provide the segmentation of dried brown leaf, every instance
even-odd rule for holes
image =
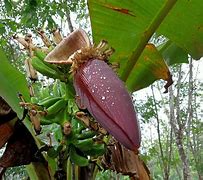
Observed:
[[[16,113],[15,113],[7,103],[1,96],[0,98],[0,125],[5,123],[17,117]]]
[[[34,162],[45,161],[40,153],[37,157],[36,154],[38,151],[37,145],[36,145],[34,140],[32,136],[25,126],[19,121],[17,121],[14,128],[14,132],[12,136],[9,139],[7,144],[6,149],[3,155],[0,159],[0,167],[11,167],[16,166],[30,164],[28,163]]]
[[[30,119],[34,127],[34,129],[37,135],[39,135],[41,131],[40,116],[40,114],[35,111],[36,113],[37,114],[31,113],[34,111],[30,111],[29,113],[30,117]]]
[[[2,148],[11,136],[13,133],[13,127],[8,123],[3,123],[5,124],[1,124],[0,127],[0,148]]]
[[[127,149],[114,139],[112,138],[108,147],[107,153],[104,156],[102,163],[104,167],[125,175],[129,175],[132,179],[147,180],[151,179],[150,178],[150,173],[147,167],[143,161],[140,158],[138,154],[139,154],[139,152],[131,151]]]
[[[11,113],[11,108],[5,101],[1,96],[0,99],[0,118],[5,115],[9,114],[10,111]]]

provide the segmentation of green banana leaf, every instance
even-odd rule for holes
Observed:
[[[170,40],[165,43],[161,45],[157,48],[162,55],[164,59],[168,65],[171,65],[179,63],[186,63],[190,62],[188,60],[188,53],[171,41]]]
[[[165,63],[164,60],[165,57],[169,65],[182,62],[187,62],[187,54],[189,54],[196,59],[201,57],[203,54],[203,35],[202,31],[203,23],[203,18],[202,4],[201,0],[191,1],[179,0],[181,1],[173,0],[166,0],[162,1],[158,0],[151,1],[151,0],[140,1],[134,0],[89,0],[88,3],[92,28],[94,42],[97,43],[103,39],[107,40],[111,46],[115,49],[115,53],[111,57],[110,61],[114,62],[115,61],[120,63],[119,75],[125,82],[130,91],[134,91],[146,87],[158,79],[170,79],[170,72],[166,78],[165,73],[155,73],[160,70]],[[161,35],[163,35],[170,39],[171,43],[170,48],[169,47],[161,51],[153,51],[152,54],[145,48],[152,35],[157,31]],[[146,63],[143,57],[147,56],[151,63]],[[175,58],[178,53],[179,58]],[[153,63],[155,67],[151,68]],[[154,55],[155,52],[158,55]],[[167,71],[169,71],[166,65]]]
[[[27,82],[25,76],[12,66],[6,57],[1,48],[0,50],[0,96],[2,96],[11,107],[17,114],[19,118],[21,118],[23,113],[23,108],[21,108],[19,104],[20,100],[18,97],[18,93],[20,93],[22,94],[24,99],[28,101],[30,97],[29,96],[29,92]]]
[[[144,50],[144,51],[138,60],[129,76],[129,77],[126,82],[130,91],[141,89],[147,86],[148,86],[157,79],[162,79],[169,82],[169,83],[173,83],[172,82],[169,70],[161,55],[153,44],[148,44]],[[151,74],[146,76],[146,71],[148,75],[149,74]],[[167,91],[167,89],[168,85],[166,88],[166,93]]]
[[[25,76],[12,66],[9,62],[1,48],[0,49],[0,94],[17,114],[20,119],[23,115],[23,108],[21,108],[19,104],[20,100],[18,97],[18,93],[22,94],[24,99],[29,102],[30,97],[26,79]],[[46,166],[45,167],[43,163],[30,163],[32,164],[26,166],[30,179],[50,179],[49,176]],[[31,124],[27,118],[24,121],[24,123],[29,130],[32,134],[34,139],[35,139],[37,144],[39,144],[39,143],[34,134]]]
[[[203,55],[203,9],[203,5],[202,0],[192,0],[194,1],[186,0],[178,0],[174,7],[166,17],[160,27],[157,32],[160,34],[162,34],[168,38],[175,43],[189,54],[195,59],[200,59]]]

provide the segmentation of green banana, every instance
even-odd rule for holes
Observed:
[[[75,118],[73,117],[72,116],[71,122],[72,128],[72,132],[74,135],[74,136],[81,133],[82,130],[86,128],[85,127],[82,123],[83,122],[81,122]]]
[[[38,57],[40,60],[44,60],[44,58],[45,58],[47,54],[42,51],[38,49],[37,48],[34,52],[34,55]]]
[[[47,115],[42,117],[41,120],[41,124],[45,125],[47,124],[56,123],[62,126],[63,126],[65,120],[66,122],[68,118],[69,120],[68,116],[66,119],[65,114],[66,113],[65,109],[61,109],[61,110],[57,112],[57,116],[56,114],[47,114]]]
[[[69,153],[71,162],[77,165],[82,167],[83,166],[87,166],[89,164],[89,160],[88,159],[84,157],[79,155],[76,151],[76,149],[72,146],[70,146],[70,150]]]
[[[59,79],[61,78],[56,71],[48,66],[41,60],[35,56],[32,58],[32,66],[39,72],[44,75],[55,79]]]
[[[56,151],[54,147],[50,147],[48,151],[47,150],[47,154],[49,157],[56,158],[58,156],[58,152]]]
[[[68,118],[67,118],[65,114],[66,112],[64,108],[57,112],[57,116],[56,114],[55,116],[52,120],[52,123],[56,123],[62,126],[63,126],[64,122],[67,121]]]
[[[54,84],[53,85],[53,95],[56,96],[61,96],[61,95],[60,91],[59,86],[60,81],[59,80],[55,80]]]
[[[44,116],[43,117],[44,119],[48,121],[53,121],[53,119],[57,116],[54,114],[49,114],[51,115],[47,114]]]
[[[82,151],[86,151],[91,150],[91,149],[94,144],[94,140],[93,142],[92,138],[87,138],[89,139],[80,140],[76,140],[74,143],[75,147],[76,147]]]
[[[51,78],[57,79],[61,79],[60,80],[65,82],[68,80],[64,77],[66,76],[62,73],[61,73],[59,69],[53,65],[50,64],[42,60],[41,60],[35,56],[32,59],[32,65],[36,70],[42,74]]]
[[[79,109],[75,102],[75,99],[69,99],[68,102],[68,111],[70,114],[74,114],[79,111]]]
[[[49,157],[56,158],[59,154],[63,147],[62,145],[58,145],[60,146],[55,146],[49,147],[48,152],[47,150],[47,154]]]
[[[83,150],[84,154],[91,156],[100,156],[104,154],[106,150],[105,145],[103,144],[94,144],[91,148],[90,150],[84,151]]]
[[[52,69],[54,69],[55,71],[59,71],[58,70],[57,66],[56,66],[45,61],[44,60],[47,55],[46,53],[38,49],[34,51],[34,55],[39,59],[42,61],[43,61],[44,64]]]
[[[54,104],[58,101],[62,99],[62,97],[54,97],[50,96],[46,98],[41,100],[41,101],[38,102],[38,105],[43,106],[47,108],[48,108]]]
[[[90,138],[94,137],[97,133],[94,131],[87,130],[89,131],[85,131],[80,134],[76,134],[78,140],[81,140]]]
[[[66,106],[67,102],[65,99],[61,99],[59,100],[48,108],[47,109],[48,115],[55,114]]]
[[[52,121],[45,118],[46,117],[41,117],[40,120],[40,124],[43,125],[49,125],[53,123]]]
[[[49,87],[44,87],[40,89],[39,96],[40,101],[42,99],[46,99],[44,98],[50,97],[50,92]]]
[[[62,82],[61,81],[59,88],[61,94],[66,94],[66,84]]]
[[[38,98],[36,97],[31,97],[31,103],[36,104],[38,103]]]

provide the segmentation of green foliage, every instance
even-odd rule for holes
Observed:
[[[143,145],[144,151],[143,158],[147,161],[153,175],[155,179],[163,179],[163,170],[162,157],[166,165],[167,163],[170,168],[170,179],[178,178],[177,179],[181,178],[182,174],[182,164],[178,148],[177,147],[175,133],[170,136],[171,130],[171,126],[169,117],[170,109],[170,105],[168,100],[168,96],[164,96],[160,91],[160,83],[153,84],[153,86],[156,91],[155,98],[152,93],[148,87],[147,95],[144,99],[139,97],[139,91],[135,97],[136,99],[135,104],[142,121],[145,123],[143,131],[146,129],[145,125],[151,129],[151,132],[147,134],[143,141]],[[194,179],[198,179],[197,175],[197,171],[202,174],[200,167],[202,165],[201,161],[203,156],[199,148],[202,147],[201,137],[202,129],[203,131],[202,124],[199,108],[201,107],[200,103],[201,91],[201,84],[197,79],[192,79],[193,84],[192,99],[192,115],[193,117],[190,123],[183,132],[183,148],[186,148],[187,155],[191,169]],[[184,124],[188,117],[188,95],[191,91],[189,83],[188,70],[187,66],[180,65],[176,65],[171,68],[175,80],[174,85],[176,88],[174,92],[175,97],[174,106],[180,108],[180,113],[176,114],[180,121],[179,123]],[[157,138],[158,134],[157,117],[159,121],[160,138],[163,152],[163,158],[160,151],[160,144]],[[181,79],[180,83],[177,83],[178,76],[181,75]],[[187,134],[189,128],[190,135]],[[172,148],[171,150],[167,149],[171,146]],[[155,110],[155,104],[158,111]],[[171,158],[168,157],[171,152]],[[180,91],[178,96],[177,91]],[[197,149],[196,144],[199,144]],[[177,173],[178,170],[181,173]],[[194,73],[196,73],[194,68]],[[179,126],[176,124],[177,128]],[[193,65],[195,66],[195,62]]]
[[[145,103],[142,102],[144,101],[140,101],[140,102],[141,103],[137,104],[137,109],[139,114],[142,118],[142,120],[144,123],[148,123],[152,118],[155,118],[156,113],[155,111],[153,99],[152,97],[149,97]]]
[[[157,0],[153,2],[149,0],[145,1],[138,1],[134,0],[125,2],[121,0],[117,1],[113,0],[103,1],[89,0],[89,8],[94,41],[98,42],[102,39],[107,40],[112,47],[116,49],[115,53],[111,58],[112,63],[115,61],[120,63],[119,75],[126,83],[130,91],[134,91],[148,86],[156,80],[159,79],[163,79],[169,81],[170,74],[168,69],[165,64],[164,59],[166,60],[169,65],[177,63],[187,62],[187,54],[189,54],[196,59],[199,59],[203,54],[202,48],[203,44],[202,37],[202,28],[203,22],[201,18],[202,14],[202,4],[200,0],[194,2],[190,1],[161,1]],[[155,50],[150,52],[147,45],[152,35],[157,32],[160,35],[164,35],[167,39],[162,43],[166,44],[163,48],[156,52]],[[187,27],[194,27],[192,30]]]
[[[109,170],[105,170],[107,171],[102,171],[98,173],[97,172],[96,180],[104,180],[109,179],[116,180],[118,178],[121,180],[129,180],[129,177],[128,176],[124,176],[120,174],[116,174],[116,173]]]
[[[17,112],[18,116],[21,117],[22,117],[22,111],[23,111],[19,106],[18,92],[19,93],[21,93],[27,101],[28,99],[29,101],[29,94],[27,86],[27,82],[23,74],[22,74],[12,66],[11,65],[7,59],[3,51],[0,48],[0,64],[1,62],[0,70],[0,74],[1,84],[0,93],[3,98],[5,98],[5,99],[15,112]],[[8,80],[9,78],[9,82]]]
[[[161,44],[158,48],[160,52],[163,56],[168,65],[171,65],[179,63],[188,63],[188,55],[184,50],[179,47],[174,43],[170,42],[172,41],[168,41],[165,43]]]
[[[56,18],[60,17],[62,19],[66,18],[67,14],[71,12],[76,12],[79,10],[82,12],[85,4],[85,0],[59,1],[54,1],[54,2],[47,0],[40,0],[42,1],[34,0],[29,0],[17,1],[5,0],[2,4],[2,8],[1,15],[5,18],[2,18],[2,30],[3,32],[3,27],[5,28],[9,28],[8,31],[14,32],[18,29],[19,30],[25,30],[28,28],[31,30],[35,30],[42,27],[47,23],[48,28],[51,29],[55,28],[58,26],[56,20]],[[12,20],[12,19],[17,17],[17,21]]]
[[[28,178],[28,174],[24,166],[17,166],[19,167],[9,168],[8,168],[4,176],[4,179],[7,180],[11,179],[14,180],[24,179]]]

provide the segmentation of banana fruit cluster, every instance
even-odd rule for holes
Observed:
[[[68,155],[70,158],[71,162],[79,166],[87,166],[91,161],[90,157],[96,157],[100,156],[104,154],[106,149],[106,146],[104,142],[98,142],[96,139],[98,133],[87,128],[84,125],[81,121],[77,119],[76,114],[79,110],[75,102],[74,96],[74,92],[71,87],[57,79],[51,88],[47,86],[41,90],[37,97],[32,97],[31,100],[33,104],[35,104],[45,111],[44,115],[40,117],[40,125],[48,125],[54,123],[56,123],[60,125],[63,130],[66,124],[70,124],[70,129],[69,133],[64,133],[65,141],[65,145],[68,150]],[[48,155],[55,157],[59,152],[58,148],[52,148],[48,151]]]
[[[44,59],[46,57],[46,53],[45,53],[42,51],[38,49],[34,51],[34,55],[31,59],[31,63],[34,69],[41,73],[41,74],[54,79],[59,79],[64,82],[68,81],[67,80],[67,79],[63,72],[55,65],[45,62]]]

